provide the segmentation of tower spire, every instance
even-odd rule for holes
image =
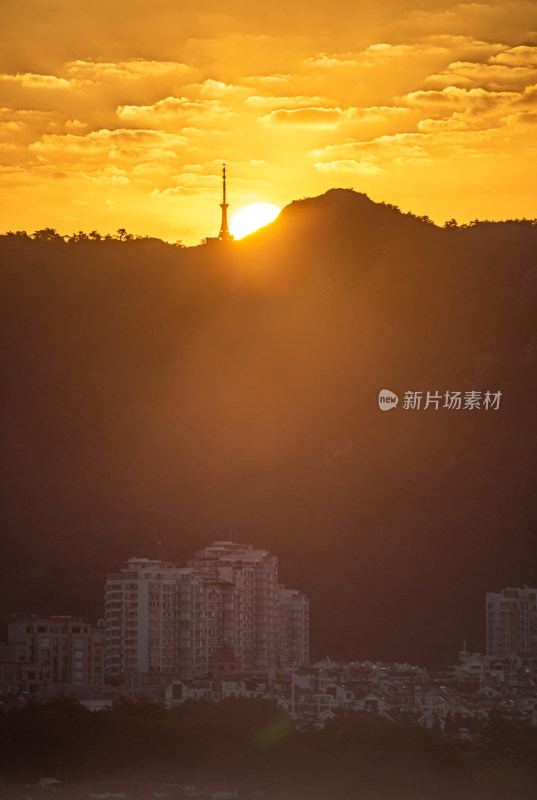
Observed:
[[[223,201],[220,205],[222,212],[221,225],[218,239],[222,241],[228,241],[233,238],[228,229],[227,214],[228,204],[226,201],[226,165],[223,163]]]

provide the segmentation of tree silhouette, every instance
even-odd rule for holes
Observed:
[[[87,241],[91,240],[89,235],[82,231],[78,231],[77,233],[74,233],[67,239],[68,243],[75,243],[83,241]]]
[[[38,241],[64,241],[64,237],[59,234],[54,228],[47,227],[42,229],[38,230],[33,233],[31,238]]]
[[[31,238],[27,232],[23,230],[20,230],[16,231],[8,231],[5,235],[8,237],[18,239],[24,239],[28,240]]]
[[[119,228],[117,231],[115,238],[121,241],[130,241],[134,239],[135,238],[133,234],[128,233],[125,228]]]

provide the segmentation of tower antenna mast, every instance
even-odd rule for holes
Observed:
[[[227,212],[229,205],[226,201],[226,166],[224,162],[223,167],[223,201],[220,205],[222,212],[220,232],[219,231],[218,239],[222,241],[229,241],[233,238],[228,229]]]

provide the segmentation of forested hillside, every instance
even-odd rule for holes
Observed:
[[[484,592],[537,581],[536,504],[537,226],[528,220],[442,228],[348,190],[332,190],[323,196],[291,203],[273,224],[240,242],[180,248],[157,241],[46,241],[11,235],[0,237],[0,300],[2,399],[2,512],[0,609],[6,612],[81,614],[96,619],[102,615],[103,576],[131,555],[157,556],[183,561],[212,539],[232,538],[266,547],[279,557],[281,580],[311,596],[312,656],[403,660],[433,665],[453,662],[464,638],[473,651],[484,648]],[[403,409],[403,395],[407,391],[502,391],[500,409]],[[378,410],[377,395],[383,387],[399,394],[399,406],[387,414]]]

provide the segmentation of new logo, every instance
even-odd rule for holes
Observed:
[[[379,391],[378,401],[380,410],[386,411],[390,410],[396,407],[399,400],[398,396],[394,393],[387,389],[383,389]]]

